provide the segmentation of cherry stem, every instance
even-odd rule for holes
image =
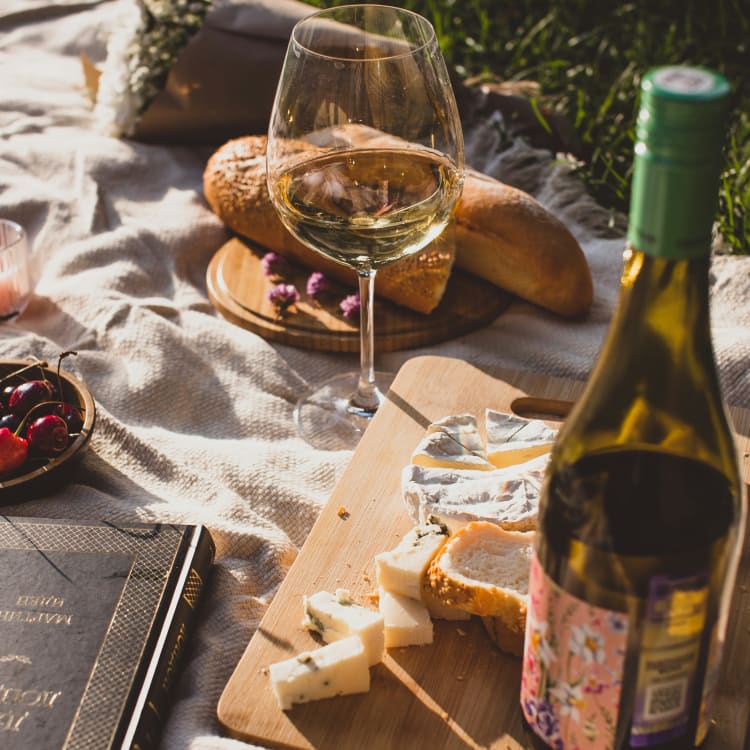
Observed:
[[[48,363],[42,360],[38,360],[10,373],[4,377],[0,378],[0,385],[6,381],[19,376],[25,372],[36,367],[47,367]]]
[[[60,374],[60,369],[62,360],[66,357],[72,355],[77,357],[77,351],[67,350],[60,353],[58,358],[57,369],[58,391],[61,397],[63,395],[62,380]]]

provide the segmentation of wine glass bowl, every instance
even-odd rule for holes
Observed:
[[[292,32],[269,125],[267,153],[267,181],[271,199],[284,225],[301,241],[319,253],[353,269],[358,273],[361,304],[360,372],[337,377],[299,401],[294,419],[306,440],[322,448],[353,448],[382,400],[385,384],[379,384],[373,359],[374,286],[377,269],[419,251],[443,231],[460,196],[463,182],[463,142],[460,121],[448,74],[433,27],[422,16],[398,8],[365,4],[333,8],[315,13],[299,22]]]

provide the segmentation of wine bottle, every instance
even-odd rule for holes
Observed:
[[[722,399],[711,340],[709,313],[709,272],[712,232],[729,95],[728,81],[712,71],[681,66],[656,68],[643,77],[637,126],[629,224],[619,299],[605,341],[582,395],[558,435],[543,484],[534,557],[532,561],[520,703],[531,744],[537,748],[609,750],[687,748],[701,744],[708,728],[745,520],[746,501],[739,475],[737,451]]]

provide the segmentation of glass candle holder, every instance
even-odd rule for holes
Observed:
[[[23,312],[31,298],[33,291],[32,276],[30,266],[30,248],[27,235],[23,227],[15,222],[5,219],[0,219],[0,322],[12,320]]]

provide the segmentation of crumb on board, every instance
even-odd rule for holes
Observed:
[[[371,602],[369,603],[375,604],[379,603],[379,592],[377,591],[371,591],[366,595],[368,600]]]
[[[347,520],[350,516],[349,512],[344,506],[340,506],[337,511],[337,515],[343,520]]]

